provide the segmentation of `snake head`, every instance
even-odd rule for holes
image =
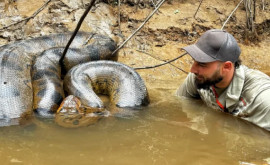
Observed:
[[[57,111],[57,113],[74,113],[72,114],[80,113],[81,102],[78,98],[73,95],[70,95],[64,99],[61,104]]]
[[[55,122],[59,125],[63,127],[70,128],[74,128],[86,126],[93,124],[94,124],[100,119],[105,116],[104,109],[99,108],[95,108],[83,106],[78,98],[72,95],[70,95],[64,99],[61,104],[57,111],[55,118]]]

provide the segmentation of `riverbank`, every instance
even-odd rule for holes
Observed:
[[[143,67],[156,65],[174,58],[184,53],[181,49],[183,46],[194,43],[203,32],[209,29],[216,28],[221,28],[238,3],[238,1],[226,1],[212,0],[202,1],[201,6],[199,1],[195,0],[186,1],[172,0],[164,3],[157,12],[143,27],[139,32],[135,34],[119,52],[119,61],[124,63],[132,67]],[[71,0],[45,1],[20,0],[13,2],[7,0],[4,2],[0,2],[1,24],[0,28],[4,27],[19,21],[26,19],[27,21],[11,26],[0,31],[0,44],[2,45],[17,40],[55,33],[71,31],[75,29],[76,25],[88,4],[90,0],[79,1]],[[104,1],[108,3],[98,3],[92,8],[81,27],[81,31],[94,31],[108,35],[118,42],[118,46],[126,39],[141,25],[154,9],[154,5],[151,3],[139,4],[131,3],[136,1],[129,0],[119,5],[114,1]],[[244,64],[252,68],[261,70],[269,74],[268,65],[270,62],[269,54],[270,50],[269,46],[270,40],[270,6],[269,2],[257,2],[255,23],[256,25],[257,35],[254,39],[246,29],[246,11],[242,3],[227,23],[224,29],[230,32],[238,41],[242,51],[241,57]],[[149,85],[158,82],[156,86],[167,86],[167,84],[162,84],[162,80],[172,80],[171,88],[176,88],[188,71],[191,63],[190,57],[185,56],[172,63],[152,69],[143,69],[138,71]]]

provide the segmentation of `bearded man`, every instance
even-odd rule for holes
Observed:
[[[195,44],[183,48],[194,60],[191,70],[184,82],[177,91],[177,96],[182,96],[202,99],[208,106],[226,113],[228,113],[253,123],[269,131],[270,131],[270,78],[265,74],[257,70],[251,69],[241,64],[241,60],[239,58],[241,51],[234,37],[224,30],[213,29],[205,32],[198,40]]]

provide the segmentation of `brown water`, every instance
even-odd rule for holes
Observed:
[[[140,111],[128,116],[124,116],[108,117],[104,118],[94,125],[82,128],[72,129],[63,128],[55,124],[53,120],[44,120],[34,119],[29,125],[5,127],[0,128],[0,164],[47,165],[74,165],[105,164],[103,165],[124,164],[134,165],[143,164],[168,165],[200,165],[217,165],[264,164],[266,158],[270,163],[270,133],[258,127],[244,121],[208,108],[200,101],[178,98],[174,96],[175,88],[170,87],[166,88],[161,87],[159,88],[153,88],[149,90],[151,102],[149,106]],[[18,0],[18,10],[23,14],[29,16],[44,3],[43,1],[29,0]],[[170,48],[168,52],[160,51],[156,54],[177,54]],[[162,71],[159,75],[173,74],[163,69],[159,69]],[[250,48],[243,51],[250,52],[250,50],[258,52],[260,48]],[[131,62],[134,57],[127,59],[128,53],[127,51],[126,62]],[[168,82],[162,82],[164,86],[170,86]],[[148,62],[144,56],[140,64],[145,61]],[[150,74],[149,79],[154,76]],[[176,10],[172,9],[172,13]],[[148,83],[148,79],[144,78]]]
[[[82,128],[72,129],[63,128],[55,124],[53,120],[34,120],[31,124],[24,126],[18,126],[4,127],[0,128],[0,160],[1,164],[28,164],[49,165],[60,164],[71,165],[76,164],[80,165],[87,164],[129,164],[133,165],[142,164],[166,164],[170,165],[189,164],[213,164],[226,165],[256,162],[261,162],[270,157],[270,133],[243,121],[216,111],[207,108],[202,102],[174,97],[172,90],[164,89],[150,89],[151,104],[146,108],[129,116],[110,117],[104,118],[94,125]]]

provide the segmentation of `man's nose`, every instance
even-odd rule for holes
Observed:
[[[198,72],[198,70],[196,62],[193,62],[192,66],[190,70],[191,73],[197,74]]]

